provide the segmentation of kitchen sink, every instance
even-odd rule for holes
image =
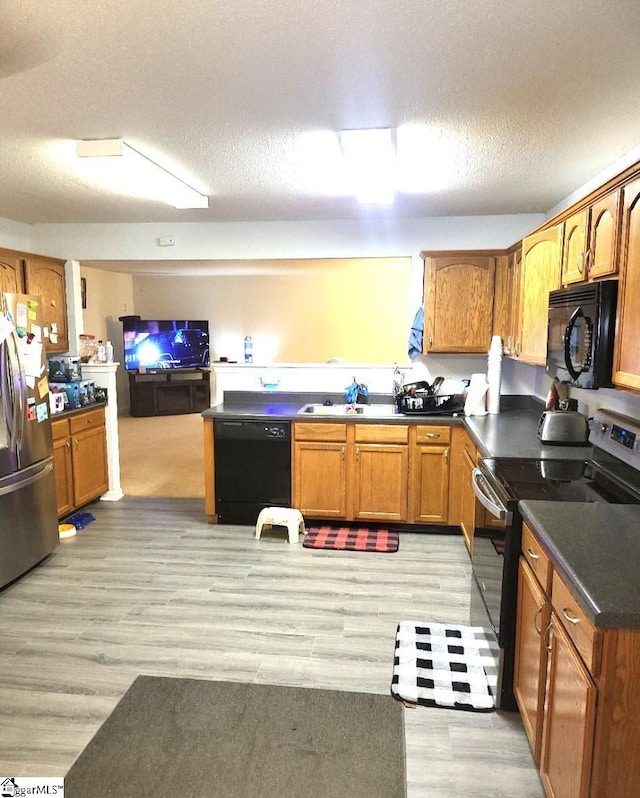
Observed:
[[[310,403],[305,405],[297,412],[300,414],[307,414],[327,416],[340,416],[357,415],[371,417],[378,417],[382,418],[398,414],[397,406],[394,404],[373,404],[369,405],[361,404],[336,404],[326,405],[319,403]]]

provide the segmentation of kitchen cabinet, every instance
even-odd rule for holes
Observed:
[[[620,264],[620,280],[617,316],[613,382],[616,387],[640,390],[640,348],[637,343],[640,337],[640,178],[625,186],[624,190]]]
[[[449,524],[449,460],[452,428],[439,425],[421,425],[411,426],[410,433],[409,502],[410,521],[416,523]]]
[[[522,240],[522,259],[520,268],[518,316],[515,327],[516,332],[514,355],[518,360],[536,365],[544,365],[546,361],[548,302],[549,292],[560,288],[562,247],[562,224],[535,233]]]
[[[519,573],[514,692],[540,773],[546,795],[550,798],[616,798],[636,794],[640,778],[640,761],[635,753],[640,732],[640,717],[637,711],[637,697],[640,693],[640,629],[599,628],[591,621],[567,580],[561,574],[551,554],[525,522],[523,526],[522,548]]]
[[[477,460],[478,451],[471,437],[462,426],[454,426],[451,430],[451,444],[448,523],[452,526],[460,526],[468,551],[472,552],[476,513],[484,508],[477,509],[477,503],[472,487],[471,476]]]
[[[108,489],[108,476],[105,413],[103,406],[80,411],[61,418],[52,418],[52,432],[54,444],[54,469],[56,478],[58,513],[58,517],[62,517],[104,494]]]
[[[57,352],[66,352],[69,348],[69,340],[66,298],[65,261],[40,256],[28,255],[23,260],[25,292],[31,294],[39,296],[41,300],[43,335],[46,341],[46,349],[48,353]]]
[[[295,423],[293,427],[294,440],[293,447],[292,487],[293,505],[304,514],[314,518],[339,519],[346,518],[347,462],[347,425],[343,423]]]
[[[0,250],[0,292],[27,293],[41,297],[41,320],[44,340],[47,352],[67,352],[69,347],[68,323],[66,297],[65,262],[61,260],[22,253],[10,250]]]
[[[564,224],[564,233],[562,267],[562,285],[614,276],[618,270],[618,247],[621,217],[621,191],[618,190],[605,195],[590,206],[572,215]]]
[[[409,453],[408,446],[408,426],[376,424],[375,425],[353,424],[354,445],[350,448],[353,460],[353,478],[351,482],[351,517],[355,520],[368,520],[398,522],[407,521],[407,488]]]
[[[22,274],[22,262],[19,256],[8,251],[0,250],[0,293],[23,293],[24,285]]]
[[[493,309],[496,257],[494,253],[459,252],[455,253],[421,252],[424,268],[425,325],[423,343],[423,353],[486,353],[490,345],[493,328]]]
[[[548,597],[551,585],[551,570],[548,558],[525,524],[522,535],[522,554],[519,565],[516,627],[518,631],[515,652],[514,693],[535,761],[539,765],[542,742],[542,726],[545,692],[545,681],[547,669],[547,642],[546,635],[550,620],[551,605]]]
[[[497,257],[493,312],[493,334],[501,337],[503,345],[503,355],[513,355],[515,351],[516,329],[519,306],[519,289],[520,267],[522,252],[522,244],[520,241],[517,246]]]

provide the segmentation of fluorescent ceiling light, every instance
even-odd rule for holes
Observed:
[[[194,189],[120,139],[77,141],[77,155],[81,158],[95,159],[95,168],[91,171],[94,177],[113,188],[135,196],[160,200],[180,209],[201,208],[208,208],[208,197]]]
[[[392,130],[388,128],[380,129],[345,130],[340,133],[340,142],[352,189],[361,204],[390,204],[394,201],[395,185],[396,157]]]

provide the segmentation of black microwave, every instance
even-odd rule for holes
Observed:
[[[550,292],[549,297],[546,372],[576,387],[590,389],[612,386],[613,356],[618,283],[615,279],[568,287]]]

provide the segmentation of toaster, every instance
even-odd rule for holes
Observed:
[[[588,439],[588,422],[586,416],[577,411],[561,410],[550,410],[542,413],[538,425],[537,433],[541,443],[565,445],[578,445],[586,443]]]

